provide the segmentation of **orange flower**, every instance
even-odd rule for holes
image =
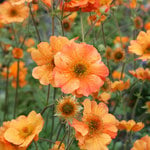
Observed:
[[[65,144],[63,142],[61,145],[59,149],[58,149],[59,145],[61,142],[60,141],[56,141],[55,144],[52,149],[49,150],[66,150],[65,149]]]
[[[31,47],[35,45],[35,41],[31,38],[27,38],[29,39],[25,40],[24,44],[28,47]]]
[[[125,54],[124,50],[120,49],[122,48],[118,48],[114,51],[113,51],[112,55],[112,59],[116,62],[120,62],[121,61],[125,58]]]
[[[96,10],[101,6],[107,5],[107,6],[113,1],[111,0],[70,0],[72,1],[68,1],[64,3],[64,10],[67,11],[79,11],[77,10],[81,9],[81,11],[86,12],[88,12]]]
[[[79,95],[83,94],[85,96],[87,96],[92,93],[97,91],[104,83],[103,79],[105,79],[109,72],[108,69],[101,60],[101,56],[100,55],[94,47],[85,43],[81,43],[79,44],[72,42],[64,47],[63,50],[55,55],[55,63],[54,76],[56,87],[60,87],[63,93],[71,93],[75,92],[78,96]]]
[[[115,138],[117,134],[117,129],[116,124],[117,126],[117,121],[115,117],[112,114],[108,113],[108,108],[104,103],[100,103],[98,104],[94,101],[89,101],[91,100],[87,99],[83,101],[84,108],[82,121],[77,121],[79,120],[74,119],[71,126],[75,128],[76,133],[75,136],[78,141],[79,141],[78,145],[80,146],[80,149],[94,150],[107,149],[107,145],[111,142],[112,138]]]
[[[141,108],[146,108],[147,109],[146,112],[149,113],[150,113],[150,101],[149,101],[144,104],[146,105]]]
[[[133,150],[150,150],[150,136],[147,135],[145,136],[140,139],[135,141],[134,146],[130,149]]]
[[[23,50],[20,48],[14,48],[12,52],[14,58],[19,59],[23,57]]]
[[[120,37],[120,36],[117,36],[114,41],[114,44],[119,44],[121,46],[122,45],[124,48],[129,40],[129,38],[128,37]],[[123,45],[122,44],[123,44]]]
[[[107,104],[108,104],[108,100],[111,98],[111,94],[106,92],[104,92],[100,94],[98,98],[98,100],[99,100]]]
[[[130,4],[130,8],[136,8],[137,2],[136,1],[138,0],[129,0],[131,1]]]
[[[0,15],[3,22],[4,23],[6,24],[16,22],[22,22],[28,17],[29,13],[29,9],[26,5],[25,7],[25,4],[17,5],[17,7],[8,2],[4,2],[4,3],[0,5]]]
[[[128,132],[132,131],[136,132],[139,131],[144,128],[144,124],[141,122],[136,123],[134,120],[131,120],[127,121],[123,120],[119,122],[118,127],[119,130],[126,130]]]
[[[76,116],[80,109],[79,107],[79,103],[74,98],[70,96],[65,96],[67,97],[63,97],[60,101],[59,99],[57,106],[56,107],[57,115],[66,119],[71,119]]]
[[[37,47],[39,48],[36,50],[32,49],[31,55],[33,60],[35,61],[38,66],[33,69],[32,75],[35,79],[39,79],[39,80],[42,85],[46,85],[51,84],[54,86],[53,72],[54,66],[55,68],[54,60],[54,56],[58,51],[62,51],[61,50],[65,44],[69,43],[69,40],[65,37],[60,37],[62,36],[57,37],[55,36],[51,36],[50,40],[50,44],[46,42],[41,42]]]
[[[150,80],[150,69],[149,68],[143,69],[145,68],[140,68],[136,69],[136,71],[129,71],[129,73],[130,73],[135,77],[138,79],[143,80]]]
[[[74,12],[70,14],[67,18],[68,19],[72,22],[74,22],[74,21],[77,16],[77,12]]]
[[[147,22],[144,26],[144,27],[146,30],[150,30],[150,22]]]
[[[51,7],[51,0],[42,0],[43,3],[49,7]]]
[[[4,122],[2,127],[0,127],[0,150],[26,150],[26,147],[20,148],[19,147],[12,144],[5,140],[4,135],[6,131],[10,126],[10,121],[6,122]]]
[[[27,68],[24,67],[25,63],[24,65],[24,62],[20,61],[19,64],[19,85],[20,87],[24,87],[27,83],[25,79],[27,72]],[[14,62],[9,68],[9,78],[12,78],[12,85],[15,89],[16,87],[17,73],[18,67],[17,62]],[[8,69],[4,68],[2,74],[2,75],[5,79],[7,75],[7,70]]]
[[[129,49],[128,49],[130,53],[135,53],[137,55],[142,56],[137,59],[140,59],[145,60],[150,59],[150,37],[149,39],[150,35],[150,30],[149,30],[146,32],[141,31],[138,35],[136,40],[132,40],[130,43]]]
[[[120,79],[121,77],[121,72],[115,70],[114,72],[113,70],[112,77],[115,79]],[[122,78],[126,77],[125,76],[125,74],[123,72]]]
[[[35,111],[31,111],[28,116],[19,116],[16,120],[12,120],[10,123],[10,125],[7,129],[4,134],[4,139],[8,142],[19,147],[20,148],[24,147],[28,147],[30,143],[34,140],[36,141],[38,140],[38,136],[43,127],[44,123],[43,119],[39,113],[38,115]]]
[[[122,91],[129,88],[130,86],[130,80],[129,79],[125,82],[121,81],[123,80],[116,81],[111,84],[111,88],[112,92],[118,91]]]

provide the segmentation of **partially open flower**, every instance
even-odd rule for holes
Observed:
[[[123,120],[119,122],[118,127],[119,130],[126,130],[128,132],[132,131],[136,132],[139,131],[144,128],[144,124],[141,122],[136,123],[134,120],[131,120],[127,121]]]
[[[131,70],[133,71],[129,71],[130,75],[131,74],[138,79],[143,80],[150,80],[150,69],[149,68],[143,69],[145,68],[140,68],[136,69],[136,71]]]

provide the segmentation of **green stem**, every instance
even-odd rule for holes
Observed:
[[[6,119],[6,118],[8,111],[8,92],[9,78],[9,64],[7,65],[7,69],[6,82],[5,95],[5,105],[4,110],[5,108],[4,112],[3,121],[7,120]]]
[[[37,27],[36,22],[34,16],[32,12],[31,3],[29,4],[29,8],[32,20],[37,34],[38,41],[41,42],[41,40],[38,28]]]
[[[141,95],[143,88],[144,82],[142,82],[142,84],[140,88],[139,95],[137,99],[133,108],[133,109],[131,117],[133,120],[135,118],[135,114],[136,108],[138,104],[141,97]]]
[[[36,150],[38,150],[38,146],[36,141],[34,141],[35,147]]]
[[[63,137],[58,147],[58,150],[60,149],[61,145],[63,142],[67,134],[67,132],[66,132]]]
[[[83,16],[81,10],[80,12],[80,16],[81,28],[82,38],[82,42],[84,42],[84,31],[83,20]]]
[[[47,106],[41,111],[41,115],[43,115],[46,110],[54,105],[55,104],[51,104]]]
[[[17,74],[16,87],[15,99],[14,110],[14,116],[13,114],[14,118],[16,117],[16,113],[18,101],[18,96],[19,82],[19,73],[20,69],[19,64],[20,64],[20,60],[18,58],[17,63]]]

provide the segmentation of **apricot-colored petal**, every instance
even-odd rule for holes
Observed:
[[[78,90],[77,91],[78,94],[83,94],[85,96],[90,96],[88,95],[94,92],[98,91],[98,90],[104,83],[103,79],[102,81],[101,78],[93,74],[91,75],[89,75],[85,78],[80,80],[80,86]]]
[[[83,115],[85,115],[89,113],[92,113],[91,106],[91,101],[89,99],[85,99],[82,104],[83,104],[84,108]]]
[[[92,74],[95,74],[103,78],[107,77],[109,73],[109,71],[105,64],[103,62],[99,62],[99,61],[91,65],[91,69],[90,70]]]
[[[79,88],[80,83],[79,79],[75,78],[70,79],[67,83],[66,83],[62,86],[61,90],[65,93],[67,94],[70,93],[74,92],[75,90]]]
[[[52,67],[51,69],[50,65],[44,65],[36,67],[33,69],[32,75],[35,79],[39,79],[41,84],[44,85],[52,84],[53,82],[53,76]]]
[[[55,64],[58,68],[67,69],[68,69],[68,67],[71,63],[70,57],[69,59],[66,55],[65,55],[62,53],[58,52],[54,57]]]
[[[9,142],[13,144],[18,145],[22,144],[24,141],[24,139],[19,136],[19,131],[13,128],[8,128],[5,133],[4,136],[5,139]]]
[[[81,133],[82,136],[84,136],[88,134],[88,126],[82,122],[75,119],[73,119],[71,126],[74,127],[77,132]]]

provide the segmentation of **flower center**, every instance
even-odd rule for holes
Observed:
[[[74,72],[77,77],[81,76],[86,72],[87,68],[86,69],[85,65],[81,64],[77,64],[76,66],[75,64],[74,71]]]
[[[149,44],[146,49],[146,53],[150,53],[150,44]]]
[[[69,103],[65,103],[62,107],[62,112],[68,115],[72,113],[74,109],[73,105]]]
[[[68,22],[64,22],[63,25],[64,28],[67,29],[70,27]]]
[[[29,136],[30,134],[31,136],[32,130],[27,127],[23,127],[21,131],[21,135],[25,138]]]
[[[16,14],[18,14],[16,9],[14,8],[13,7],[10,11],[10,16],[13,17],[18,15]]]
[[[116,53],[115,58],[117,59],[121,59],[123,55],[121,54],[123,53],[120,52]]]
[[[95,116],[91,116],[90,118],[89,116],[87,123],[89,128],[90,134],[94,134],[102,131],[103,127],[103,123],[101,119],[99,117]]]

